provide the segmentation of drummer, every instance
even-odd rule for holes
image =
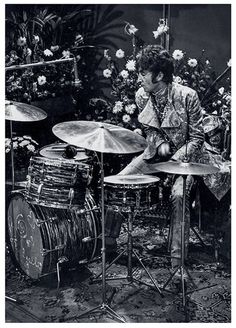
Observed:
[[[143,124],[144,129],[148,146],[142,154],[134,159],[120,174],[149,174],[148,168],[149,164],[171,160],[174,161],[182,161],[186,159],[190,162],[197,162],[201,155],[201,152],[204,141],[204,133],[202,123],[202,117],[200,103],[196,91],[188,87],[173,82],[173,75],[174,69],[173,58],[165,49],[158,45],[148,45],[141,50],[137,57],[137,66],[139,70],[138,82],[142,85],[136,95],[136,103],[140,110],[139,122]],[[171,222],[171,251],[172,265],[173,269],[180,265],[181,247],[181,229],[182,211],[183,177],[172,175],[171,208],[170,216]],[[185,228],[185,256],[187,256],[189,234],[190,218],[190,193],[194,180],[192,176],[187,176],[186,183],[186,205]],[[108,213],[107,220],[107,233],[113,221],[112,217],[112,213]],[[115,236],[114,229],[110,235]],[[117,214],[115,220],[117,226]],[[182,276],[179,271],[179,278]],[[112,239],[107,239],[109,243]]]

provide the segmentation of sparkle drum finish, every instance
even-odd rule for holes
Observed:
[[[104,184],[105,198],[104,196],[105,206],[113,208],[113,210],[126,212],[133,211],[134,209],[139,211],[148,210],[155,206],[158,202],[159,196],[159,183],[160,179],[156,177],[145,175],[113,175],[115,176],[104,177]]]
[[[14,192],[8,206],[7,217],[7,226],[9,242],[16,261],[21,270],[26,274],[33,279],[37,279],[43,276],[56,272],[56,268],[58,261],[62,256],[68,259],[68,265],[71,266],[75,264],[90,262],[100,251],[101,246],[100,239],[97,238],[101,231],[101,227],[99,215],[95,209],[95,204],[91,195],[87,194],[83,210],[69,209],[60,209],[31,204],[25,198],[23,193],[18,192]],[[91,238],[92,241],[85,243],[81,240],[87,237]]]
[[[90,182],[92,173],[92,166],[86,163],[73,159],[57,159],[35,156],[30,159],[30,164],[28,170],[26,189],[26,197],[29,202],[43,206],[58,208],[79,207],[83,207],[85,199],[86,189]]]

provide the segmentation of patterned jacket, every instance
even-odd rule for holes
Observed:
[[[145,159],[150,159],[155,156],[158,146],[165,141],[169,141],[172,146],[172,159],[177,160],[183,160],[186,150],[186,142],[187,144],[187,154],[190,161],[196,161],[199,157],[204,140],[204,133],[202,125],[202,119],[200,103],[196,91],[188,87],[173,83],[169,86],[168,95],[168,100],[164,109],[165,115],[161,124],[159,120],[157,111],[152,101],[151,97],[147,98],[143,93],[143,102],[138,99],[144,91],[140,90],[136,97],[137,104],[140,109],[144,107],[138,117],[139,122],[148,127],[146,130],[148,146],[145,152]]]
[[[170,142],[172,146],[172,152],[171,159],[182,161],[186,153],[186,140],[187,142],[187,153],[189,162],[197,162],[216,166],[221,170],[217,173],[203,176],[203,180],[208,188],[215,196],[219,201],[227,193],[231,186],[231,181],[230,162],[225,162],[221,155],[217,155],[209,150],[209,145],[204,140],[204,134],[202,122],[201,106],[196,91],[188,87],[180,85],[176,83],[172,83],[169,87],[168,94],[168,100],[164,110],[165,114],[162,123],[159,122],[158,115],[151,98],[144,91],[141,87],[136,94],[136,101],[137,105],[141,111],[138,117],[139,121],[146,127],[146,138],[148,145],[144,152],[144,159],[149,160],[154,159],[154,162],[162,160],[156,156],[158,146],[162,143],[166,141]]]

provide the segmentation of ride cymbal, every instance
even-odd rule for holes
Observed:
[[[66,142],[72,145],[91,150],[96,151],[103,153],[110,153],[125,154],[138,152],[143,150],[146,148],[147,144],[146,140],[141,136],[132,131],[119,126],[112,125],[107,123],[90,121],[70,121],[68,122],[60,123],[53,127],[52,131],[57,137]]]
[[[6,120],[15,121],[29,122],[38,121],[45,119],[47,116],[46,112],[45,112],[41,109],[35,106],[29,104],[5,100],[5,118]]]

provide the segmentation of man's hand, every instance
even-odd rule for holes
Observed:
[[[170,146],[168,142],[166,142],[162,143],[158,148],[158,152],[157,150],[159,156],[162,157],[167,157],[170,153]]]

